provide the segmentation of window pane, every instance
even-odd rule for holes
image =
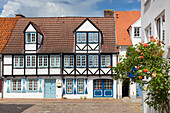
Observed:
[[[79,93],[83,93],[83,87],[78,87],[78,91]]]
[[[38,90],[37,89],[37,80],[34,80],[34,91]]]
[[[23,56],[20,56],[20,66],[23,66]]]
[[[94,56],[94,66],[98,66],[98,56]]]
[[[81,42],[81,33],[77,33],[77,42]]]
[[[32,42],[35,42],[35,34],[32,34]]]
[[[67,79],[67,84],[68,86],[72,86],[73,79]]]
[[[108,54],[106,57],[106,66],[108,67],[110,64],[110,56]]]
[[[39,66],[42,66],[42,56],[39,56]]]
[[[98,42],[98,33],[94,33],[94,42]]]
[[[82,67],[86,66],[86,56],[82,56]]]
[[[94,83],[94,89],[102,89],[102,80],[95,80]]]
[[[105,56],[101,56],[101,66],[105,66]]]
[[[73,60],[74,60],[72,55],[71,57],[70,55],[70,66],[73,66]]]
[[[86,42],[86,33],[82,33],[82,42]]]
[[[93,66],[93,56],[89,56],[89,66]]]
[[[72,93],[72,87],[67,87],[67,93]]]
[[[27,42],[31,42],[31,34],[29,33],[27,33]]]
[[[19,66],[18,65],[18,56],[15,56],[15,67]]]
[[[16,91],[16,80],[14,80],[12,81],[13,85],[13,91]]]
[[[79,86],[83,86],[84,79],[78,79],[78,84]]]
[[[68,67],[68,56],[64,56],[64,66]]]
[[[89,38],[89,42],[93,42],[93,33],[89,33],[89,37],[87,38]]]
[[[33,80],[29,80],[29,90],[33,90],[32,86]]]
[[[54,61],[54,56],[51,56],[51,66],[55,66]]]
[[[27,56],[27,66],[30,66],[30,56]]]
[[[17,88],[19,92],[21,89],[21,80],[18,80],[18,87]]]
[[[44,66],[47,66],[47,56],[44,56]]]
[[[60,65],[60,57],[58,56],[56,56],[56,66],[59,67]]]
[[[77,56],[77,66],[81,66],[81,56]]]
[[[35,56],[32,56],[32,66],[35,66]]]

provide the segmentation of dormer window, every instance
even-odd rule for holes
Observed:
[[[36,33],[27,33],[25,34],[26,36],[26,43],[36,43]]]
[[[76,42],[79,43],[85,43],[86,41],[86,33],[76,33]]]
[[[100,34],[96,33],[88,33],[88,42],[91,43],[98,43],[98,37],[99,39],[98,35]]]

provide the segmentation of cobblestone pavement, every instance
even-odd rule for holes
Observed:
[[[8,104],[13,106],[13,105],[20,104],[27,106],[30,105],[34,105],[31,107],[25,108],[25,111],[22,113],[142,113],[142,100],[141,98],[135,99],[130,99],[127,98],[123,99],[115,99],[117,100],[111,99],[88,99],[84,100],[80,99],[60,99],[62,100],[56,99],[0,99],[0,104]],[[16,112],[15,107],[13,107],[13,110],[11,107],[11,113],[21,113],[20,112]],[[1,111],[4,109],[0,109],[0,110],[2,113],[6,113],[6,111]]]

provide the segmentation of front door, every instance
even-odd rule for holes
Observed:
[[[94,85],[93,90],[93,96],[96,97],[113,97],[113,80],[94,80],[93,83],[93,87]]]
[[[122,96],[125,97],[129,96],[129,83],[130,83],[128,78],[124,80],[122,86]]]
[[[56,79],[45,79],[45,87],[44,85],[45,89],[45,98],[56,98]]]

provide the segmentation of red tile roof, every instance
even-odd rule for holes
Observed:
[[[24,34],[23,32],[26,27],[30,21],[39,26],[41,30],[42,28],[43,33],[46,37],[40,50],[39,53],[68,53],[73,52],[74,48],[74,35],[73,31],[88,17],[40,17],[38,18],[20,18],[17,23],[10,39],[7,45],[9,45],[4,49],[3,53],[22,53],[24,49]],[[94,24],[101,30],[104,37],[103,36],[102,43],[102,51],[103,53],[110,52],[118,52],[117,47],[116,49],[115,32],[115,21],[113,17],[108,18],[102,17],[89,17],[89,20]]]
[[[139,11],[115,11],[115,15],[116,27],[116,31],[117,45],[132,45],[132,43],[130,37],[130,36],[127,30],[129,27],[131,25],[137,21],[141,16],[141,12]]]
[[[0,18],[0,52],[1,54],[6,45],[8,41],[9,40],[13,30],[18,19],[19,18]]]

